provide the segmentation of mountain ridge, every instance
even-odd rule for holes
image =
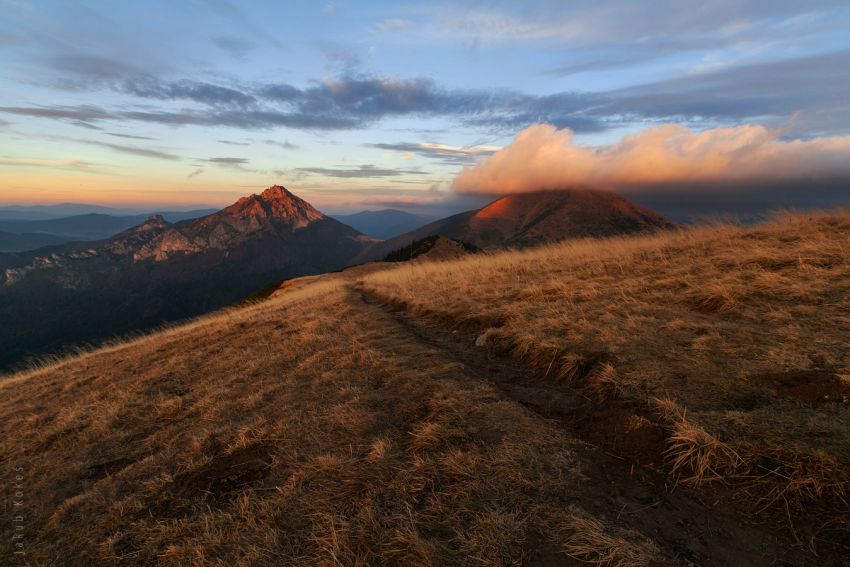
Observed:
[[[587,190],[532,193],[502,197],[483,208],[454,215],[387,241],[378,241],[326,215],[280,185],[273,185],[260,194],[245,196],[220,211],[198,218],[171,223],[161,215],[150,215],[140,224],[105,240],[59,245],[23,253],[0,254],[0,318],[5,324],[0,330],[0,341],[7,347],[0,355],[0,368],[22,362],[28,356],[53,352],[71,345],[136,331],[201,314],[239,301],[274,281],[337,271],[354,264],[381,259],[388,253],[435,234],[488,250],[531,246],[570,238],[647,232],[677,226],[669,220],[610,193]]]
[[[361,259],[376,259],[413,241],[437,234],[466,242],[486,250],[510,247],[520,248],[549,243],[571,238],[609,236],[676,228],[678,224],[648,209],[639,206],[611,192],[595,189],[578,188],[520,193],[501,197],[479,209],[458,213],[372,246]]]
[[[68,344],[97,340],[204,313],[239,300],[274,280],[339,270],[375,241],[327,216],[281,186],[272,186],[261,194],[244,197],[220,211],[200,218],[171,223],[154,214],[142,223],[107,239],[93,242],[78,242],[22,253],[0,255],[0,315],[7,324],[0,331],[0,341],[10,346],[0,356],[0,366],[22,361],[24,356],[54,351]]]
[[[14,235],[41,234],[51,238],[41,238],[46,243],[39,245],[40,241],[33,241],[33,245],[5,246],[0,241],[0,252],[22,252],[36,249],[46,245],[88,241],[100,241],[116,235],[143,222],[153,214],[159,214],[170,222],[175,223],[215,213],[219,209],[201,209],[189,211],[155,211],[145,214],[121,216],[99,213],[93,213],[41,220],[0,220],[0,231]]]

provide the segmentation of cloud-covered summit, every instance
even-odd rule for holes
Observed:
[[[850,136],[841,136],[783,140],[780,132],[757,125],[743,125],[695,132],[679,125],[670,124],[649,128],[608,145],[586,146],[577,144],[573,132],[546,124],[536,124],[520,132],[511,144],[495,153],[485,161],[463,169],[454,180],[453,187],[458,192],[489,194],[506,194],[581,186],[601,187],[625,191],[663,185],[711,185],[719,190],[726,186],[748,182],[760,184],[819,181],[850,180]]]

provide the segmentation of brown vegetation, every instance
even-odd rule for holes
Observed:
[[[0,384],[0,470],[4,479],[23,469],[26,561],[31,564],[292,565],[568,565],[838,563],[846,552],[850,409],[842,397],[850,370],[850,262],[846,253],[850,216],[789,216],[755,228],[717,227],[635,238],[578,241],[532,250],[470,257],[448,262],[367,266],[289,282],[271,299],[5,378]],[[1,553],[10,558],[13,526],[3,523]],[[808,396],[800,381],[814,384],[823,395]],[[11,500],[12,484],[3,482],[4,499]],[[752,525],[764,517],[787,522]]]
[[[847,253],[850,215],[784,215],[767,224],[749,228],[718,226],[643,237],[577,241],[541,248],[375,274],[364,278],[364,291],[390,304],[452,328],[487,334],[487,344],[532,366],[553,382],[565,382],[600,401],[616,398],[622,405],[648,408],[667,433],[665,453],[671,472],[683,481],[699,484],[711,479],[734,483],[749,491],[755,510],[774,504],[807,515],[809,540],[830,539],[835,529],[847,533],[846,514],[850,513],[850,408],[848,404],[850,365],[850,260]]]

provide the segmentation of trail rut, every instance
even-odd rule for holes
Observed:
[[[668,556],[683,565],[786,565],[841,564],[841,558],[828,559],[794,543],[786,527],[765,524],[765,520],[745,514],[735,502],[735,492],[719,484],[700,489],[678,486],[663,467],[663,437],[653,424],[641,416],[641,408],[622,402],[595,403],[580,392],[521,366],[514,360],[475,346],[472,338],[396,309],[354,285],[351,289],[354,303],[389,314],[397,326],[399,334],[437,351],[458,362],[469,377],[490,383],[505,396],[577,440],[576,448],[584,468],[580,494],[564,494],[565,503],[579,503],[582,508],[613,525],[636,530],[654,539]]]

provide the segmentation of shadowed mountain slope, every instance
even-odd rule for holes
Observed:
[[[16,233],[0,231],[0,253],[7,252],[18,252],[35,249],[47,246],[63,244],[73,239],[52,234],[33,232]]]
[[[70,344],[96,340],[209,311],[236,301],[273,280],[343,268],[372,241],[357,231],[325,215],[281,186],[272,186],[261,194],[245,197],[220,212],[173,225],[157,214],[138,225],[101,242],[75,243],[26,253],[0,255],[0,317],[4,322],[1,332],[0,368],[20,361],[28,355],[49,352]]]

